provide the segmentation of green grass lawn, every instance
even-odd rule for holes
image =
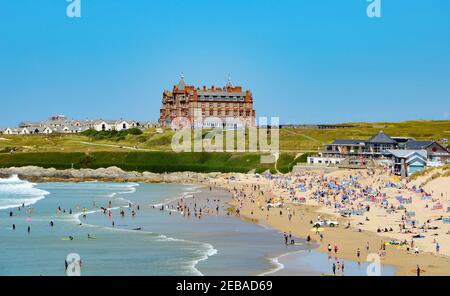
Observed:
[[[288,128],[280,130],[280,150],[286,152],[314,152],[322,148],[323,144],[329,143],[338,138],[349,139],[366,139],[382,130],[389,135],[394,136],[413,137],[419,140],[425,140],[445,138],[450,138],[450,121],[407,121],[409,122],[388,123],[384,122],[376,123],[348,123],[355,127],[340,129],[314,129],[300,128],[296,129]],[[13,147],[22,152],[85,152],[108,151],[120,151],[136,147],[140,149],[156,151],[171,151],[171,140],[174,132],[170,130],[165,130],[161,133],[156,132],[156,129],[148,129],[141,135],[127,135],[124,139],[116,140],[110,140],[106,139],[98,140],[83,135],[30,135],[16,136],[0,135],[4,140],[0,140],[0,150],[9,147]],[[204,136],[208,131],[203,131]],[[248,145],[248,137],[245,141]]]
[[[259,164],[259,155],[255,153],[185,153],[177,154],[172,152],[171,141],[174,134],[172,130],[167,129],[159,133],[155,128],[146,130],[142,135],[127,135],[118,139],[96,139],[92,137],[80,135],[0,135],[0,165],[4,167],[11,165],[31,164],[61,168],[69,168],[73,162],[75,166],[83,164],[79,161],[87,153],[93,156],[95,160],[88,167],[97,167],[115,165],[128,170],[149,170],[157,172],[181,170],[204,171],[237,171],[242,172],[254,169],[260,171],[267,168],[274,170],[274,166],[263,166]],[[329,143],[339,138],[346,139],[367,139],[382,130],[390,136],[413,137],[419,140],[426,140],[450,138],[450,121],[409,121],[405,122],[348,123],[352,128],[332,129],[286,128],[280,130],[280,148],[281,154],[276,168],[281,172],[287,172],[298,162],[304,162],[309,152],[317,152],[324,144]],[[204,130],[201,136],[203,138],[211,131]],[[12,150],[18,151],[14,155],[8,154]],[[248,135],[245,143],[248,147]]]

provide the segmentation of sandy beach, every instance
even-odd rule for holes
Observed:
[[[318,250],[328,254],[328,245],[339,248],[336,255],[340,258],[364,262],[371,252],[381,256],[381,263],[396,266],[397,275],[416,275],[417,265],[421,269],[423,275],[450,275],[449,224],[443,224],[442,217],[447,217],[448,198],[450,194],[449,177],[440,178],[427,183],[422,188],[419,184],[423,183],[426,177],[410,182],[401,181],[382,169],[377,172],[340,170],[329,173],[318,170],[309,170],[295,175],[285,176],[260,176],[235,174],[222,179],[208,180],[215,186],[227,188],[234,196],[233,204],[236,215],[255,222],[265,224],[281,231],[305,238],[309,236],[319,244]],[[347,187],[352,190],[346,202],[338,201],[344,193],[345,188],[330,190],[317,199],[317,192],[324,189],[324,184],[332,181],[335,185],[351,180]],[[339,221],[339,227],[323,227],[322,238],[313,228],[311,223],[319,220]],[[343,209],[364,214],[344,217],[338,211]],[[267,208],[267,204],[278,202],[284,205],[279,208]],[[411,220],[416,221],[414,226],[410,225]],[[399,200],[400,195],[406,200]],[[301,190],[297,190],[300,183]],[[368,205],[370,210],[365,210]]]

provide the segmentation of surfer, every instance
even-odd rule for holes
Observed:
[[[17,229],[16,228],[15,224],[13,224],[12,227],[13,230]]]
[[[52,221],[50,221],[50,226],[53,227],[54,226],[54,222]]]
[[[31,229],[29,225],[27,229],[28,234],[30,234]]]

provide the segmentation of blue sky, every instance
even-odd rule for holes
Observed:
[[[128,118],[153,121],[158,118],[163,90],[172,88],[184,71],[187,84],[224,86],[230,72],[233,82],[253,91],[257,115],[262,116],[279,116],[282,123],[327,123],[357,121],[399,121],[413,119],[450,119],[450,0],[382,0],[382,19],[371,19],[366,16],[367,0],[81,0],[82,18],[72,19],[66,17],[66,0],[0,0],[0,126],[14,125],[23,120],[40,120],[56,113],[76,118]]]

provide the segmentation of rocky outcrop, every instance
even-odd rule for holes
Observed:
[[[25,167],[13,167],[0,169],[0,178],[6,178],[16,174],[22,179],[34,182],[72,182],[95,181],[128,182],[139,182],[156,183],[160,182],[177,183],[194,183],[209,178],[214,178],[222,173],[208,173],[208,174],[188,172],[182,172],[163,174],[159,174],[148,172],[127,172],[117,167],[113,167],[94,169],[75,169],[59,170],[52,168],[44,168],[33,166]]]

